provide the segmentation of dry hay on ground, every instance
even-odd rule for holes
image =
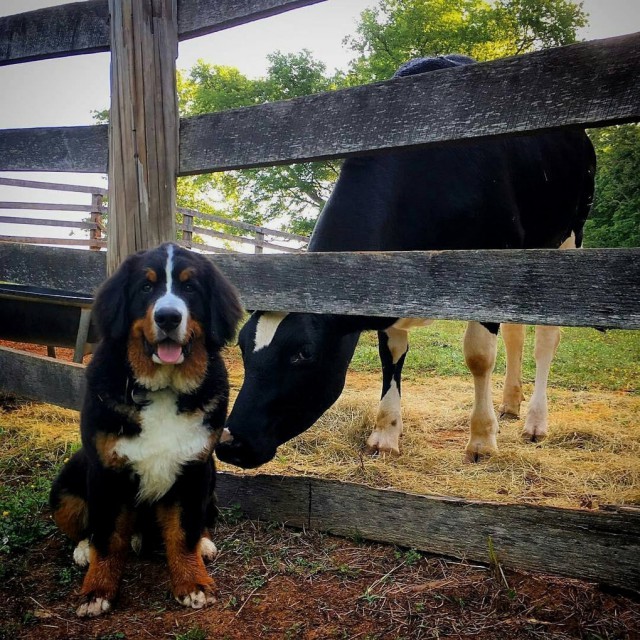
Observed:
[[[475,499],[570,507],[592,508],[602,504],[640,504],[640,397],[626,393],[595,390],[577,391],[550,388],[550,434],[540,445],[522,441],[520,435],[525,420],[500,420],[499,453],[488,462],[472,465],[463,463],[463,452],[468,436],[468,421],[473,395],[471,378],[437,377],[403,383],[403,411],[404,433],[401,439],[401,455],[373,458],[362,454],[362,447],[375,422],[380,382],[379,375],[349,372],[346,389],[337,404],[311,429],[279,449],[277,459],[256,471],[261,473],[313,475],[424,494],[448,495]],[[500,391],[494,390],[494,406],[500,405]],[[525,396],[530,397],[531,385],[525,385]],[[239,381],[232,368],[232,382],[236,385]]]

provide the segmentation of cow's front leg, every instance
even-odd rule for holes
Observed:
[[[523,434],[524,439],[534,442],[538,442],[546,437],[548,428],[548,414],[547,387],[551,364],[560,341],[560,329],[556,326],[536,326],[535,351],[536,371],[534,391],[529,404]]]
[[[475,322],[469,322],[464,337],[464,354],[467,365],[473,375],[475,396],[470,419],[470,438],[466,448],[465,461],[470,462],[477,462],[482,458],[497,452],[497,444],[496,435],[498,431],[498,424],[492,402],[491,376],[495,366],[498,325],[490,324],[488,328],[482,324]]]
[[[516,324],[502,324],[501,329],[506,351],[506,372],[503,389],[503,401],[499,408],[501,416],[519,417],[521,403],[524,398],[522,390],[522,362],[525,333],[525,326]]]
[[[89,529],[92,533],[88,549],[89,566],[81,590],[82,602],[76,612],[79,617],[95,617],[109,612],[116,597],[124,569],[133,530],[134,518],[132,510],[118,501],[123,494],[119,489],[117,479],[98,471],[89,477]]]
[[[379,352],[382,365],[383,381],[381,399],[378,410],[375,428],[367,440],[366,451],[371,454],[380,453],[388,453],[399,454],[399,439],[403,429],[401,410],[401,373],[408,347],[408,331],[391,327],[383,331],[378,331]]]
[[[214,601],[214,581],[208,573],[203,560],[203,556],[207,550],[203,542],[207,496],[208,491],[213,489],[212,478],[214,461],[210,458],[211,463],[194,463],[187,465],[171,492],[158,504],[156,512],[161,531],[166,553],[173,594],[176,600],[184,606],[199,609]]]

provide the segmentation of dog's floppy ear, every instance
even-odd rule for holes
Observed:
[[[133,266],[138,257],[134,254],[125,259],[114,274],[102,284],[97,293],[92,311],[92,319],[96,324],[100,337],[104,339],[121,339],[129,333],[129,317],[127,299],[128,280]]]
[[[221,346],[231,341],[235,334],[238,323],[242,317],[244,312],[236,290],[216,266],[207,260],[208,293],[210,314],[211,332],[215,341]]]

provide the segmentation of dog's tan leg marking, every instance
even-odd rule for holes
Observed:
[[[214,592],[215,583],[208,574],[203,559],[201,550],[202,538],[193,549],[188,549],[185,540],[185,534],[180,522],[180,507],[176,505],[170,506],[158,505],[157,516],[164,542],[174,598],[181,604],[195,609],[199,609],[210,603],[215,601]]]
[[[76,613],[80,617],[95,617],[111,611],[112,603],[117,594],[129,547],[133,528],[133,518],[131,512],[123,511],[116,520],[115,529],[110,538],[108,551],[107,555],[101,555],[91,543],[89,551],[89,568],[85,576],[81,591],[84,601],[78,608]]]

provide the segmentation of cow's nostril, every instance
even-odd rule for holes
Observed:
[[[176,309],[167,308],[165,309],[161,309],[155,312],[154,316],[154,320],[161,329],[165,331],[170,331],[179,326],[182,320],[182,313]]]

